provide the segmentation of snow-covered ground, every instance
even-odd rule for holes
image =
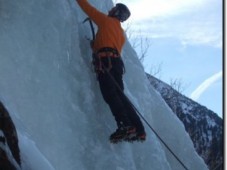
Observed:
[[[108,140],[109,136],[116,128],[114,119],[108,107],[103,101],[95,75],[91,68],[91,52],[87,38],[91,36],[89,23],[81,23],[86,17],[74,0],[0,0],[0,7],[0,99],[5,105],[10,113],[17,129],[19,137],[19,145],[21,152],[23,170],[141,170],[180,170],[184,169],[179,163],[169,152],[146,124],[147,140],[143,143],[130,143],[110,144]],[[126,71],[124,78],[125,92],[140,112],[185,165],[190,170],[204,170],[208,168],[197,154],[189,137],[182,124],[171,111],[155,90],[150,86],[143,69],[134,51],[127,41],[122,54],[123,59],[125,63]],[[106,13],[112,5],[112,1],[107,0],[102,3],[98,0],[89,0],[94,5]]]

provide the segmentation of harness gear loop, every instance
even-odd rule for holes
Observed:
[[[107,70],[110,71],[112,68],[112,64],[111,59],[112,58],[108,57],[108,66]]]

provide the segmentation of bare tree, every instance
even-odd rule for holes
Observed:
[[[170,79],[170,86],[176,90],[180,93],[184,93],[182,92],[185,91],[186,85],[185,86],[182,80],[183,79]]]
[[[124,27],[126,33],[132,47],[133,48],[134,48],[141,63],[144,65],[143,63],[145,58],[148,57],[148,53],[151,46],[151,42],[150,42],[149,38],[144,35],[141,30],[135,31],[137,30],[132,29],[132,24],[128,22]],[[162,62],[156,65],[151,66],[151,69],[149,73],[150,74],[156,77],[159,76],[159,78],[161,77],[160,75],[162,67]]]
[[[140,52],[139,56],[138,56],[140,61],[143,62],[148,53],[148,51],[150,47],[150,43],[148,38],[143,36],[140,36],[139,43],[139,48]]]
[[[161,76],[162,66],[163,63],[161,61],[161,63],[154,65],[151,66],[149,74],[154,76],[155,77],[159,78],[159,80]]]
[[[136,51],[139,59],[141,62],[141,64],[144,60],[146,56],[147,57],[149,49],[151,44],[149,38],[144,36],[145,35],[143,35],[141,30],[136,31],[132,29],[131,30],[131,25],[129,22],[125,27],[125,31],[127,35],[128,39],[129,39],[132,46]]]

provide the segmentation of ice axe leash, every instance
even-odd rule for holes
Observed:
[[[92,36],[92,40],[90,40],[90,46],[94,46],[93,45],[95,38],[95,32],[94,27],[92,21],[88,16],[83,22],[83,23],[88,22],[89,22],[90,28],[91,28]],[[95,54],[93,52],[92,55],[92,61],[93,67],[94,65],[97,60],[97,58]],[[95,68],[92,69],[95,71]],[[97,75],[96,73],[96,77],[97,79]]]
[[[84,23],[88,21],[89,22],[92,34],[92,41],[96,40],[95,39],[95,33],[93,24],[90,18],[88,17],[82,22]]]
[[[185,165],[171,149],[159,135],[155,130],[145,118],[132,103],[129,99],[124,93],[121,89],[117,82],[116,81],[113,77],[109,72],[109,70],[104,66],[106,65],[102,65],[104,70],[109,76],[115,85],[122,94],[126,100],[131,106],[135,111],[143,120],[148,126],[152,131],[158,138],[162,143],[169,151],[175,158],[184,168],[185,170],[189,170]],[[94,27],[92,22],[90,18],[89,17],[87,18],[82,22],[84,23],[88,21],[89,21],[90,26],[92,33],[92,38],[93,42],[95,40],[95,36]]]

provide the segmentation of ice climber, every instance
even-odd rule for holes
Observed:
[[[120,23],[125,21],[130,17],[130,12],[128,8],[123,3],[118,3],[109,11],[107,15],[101,12],[89,4],[87,0],[76,0],[80,7],[97,26],[98,28],[94,42],[92,44],[93,55],[96,55],[96,60],[95,65],[100,88],[103,97],[106,103],[108,104],[117,124],[117,129],[114,133],[110,135],[110,141],[115,142],[121,140],[135,140],[144,141],[146,138],[146,134],[142,122],[130,103],[127,100],[123,92],[123,81],[122,79],[124,71],[124,64],[121,58],[121,53],[123,46],[125,42],[125,35]]]

